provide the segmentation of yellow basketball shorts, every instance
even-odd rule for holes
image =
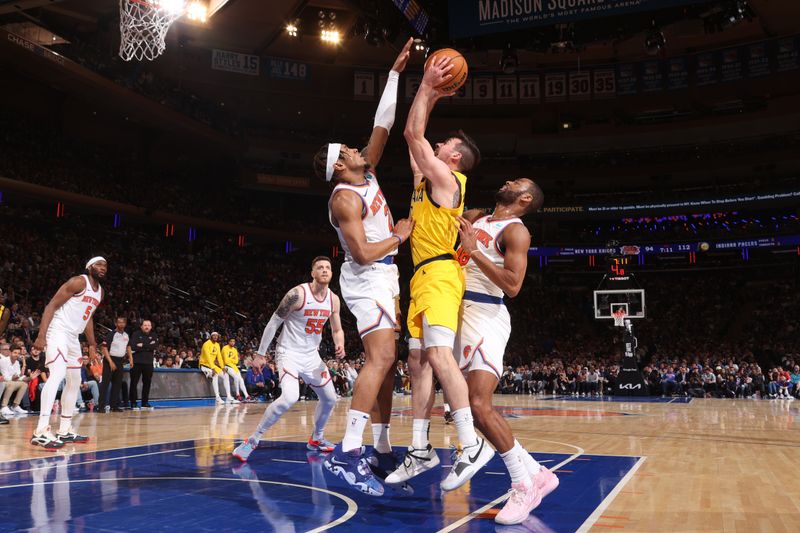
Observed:
[[[461,267],[456,260],[438,260],[425,265],[416,271],[410,282],[410,290],[411,296],[407,320],[409,333],[412,338],[423,338],[423,317],[427,318],[428,324],[434,326],[442,326],[456,332],[458,328],[460,307],[465,288],[465,278]]]

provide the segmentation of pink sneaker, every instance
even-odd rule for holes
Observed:
[[[559,484],[559,479],[554,473],[545,467],[541,467],[540,471],[535,475],[531,477],[538,490],[540,493],[542,499],[555,490]]]
[[[502,509],[498,513],[495,518],[495,522],[505,525],[509,525],[518,524],[524,521],[530,514],[532,510],[538,506],[542,499],[540,491],[534,483],[512,483],[512,488],[510,496]]]

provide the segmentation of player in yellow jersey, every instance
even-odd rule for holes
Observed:
[[[450,403],[462,451],[450,472],[441,485],[442,490],[454,490],[466,482],[493,457],[494,451],[475,431],[469,403],[467,384],[453,357],[453,350],[461,302],[465,287],[464,275],[454,253],[458,230],[457,218],[463,213],[467,179],[465,175],[479,162],[480,154],[475,142],[461,131],[434,147],[424,138],[428,118],[437,100],[442,96],[435,87],[450,77],[450,59],[434,57],[425,73],[410,110],[404,134],[408,144],[415,176],[410,215],[415,223],[411,236],[411,247],[415,273],[410,283],[411,297],[408,315],[408,328],[411,337],[409,363],[412,381],[412,406],[414,414],[412,440],[402,465],[385,479],[387,483],[400,483],[436,466],[440,462],[427,437],[433,396],[433,373],[437,377]]]
[[[236,341],[235,337],[230,337],[225,347],[221,348],[221,356],[224,366],[223,371],[233,380],[234,386],[234,396],[239,396],[246,401],[251,401],[246,389],[244,380],[238,367],[239,359],[239,353],[236,347]]]
[[[199,362],[200,370],[204,373],[206,377],[212,380],[212,387],[218,404],[224,404],[226,402],[221,399],[219,392],[219,381],[221,377],[227,397],[227,403],[238,403],[231,395],[229,382],[224,374],[224,364],[219,343],[219,333],[213,331],[211,336],[202,346]]]

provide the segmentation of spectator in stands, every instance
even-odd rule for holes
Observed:
[[[95,406],[99,405],[99,385],[92,372],[90,358],[85,355],[82,359],[80,393],[77,397],[77,401],[76,405],[80,411],[94,411]],[[89,400],[88,408],[84,401]]]
[[[20,362],[21,351],[19,347],[12,347],[8,350],[9,356],[0,356],[0,375],[2,375],[5,386],[0,404],[0,414],[6,418],[21,415],[25,415],[28,413],[20,406],[23,397],[27,391],[27,382],[29,378],[23,373]]]
[[[669,397],[676,393],[678,389],[676,381],[676,373],[675,375],[674,370],[671,366],[662,374],[661,379],[662,397]]]

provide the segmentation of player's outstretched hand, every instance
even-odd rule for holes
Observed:
[[[453,76],[449,73],[454,67],[449,56],[441,55],[439,56],[434,56],[425,72],[421,83],[430,87],[434,88],[441,85]],[[448,96],[446,95],[440,95],[441,96]]]
[[[408,60],[410,56],[410,50],[413,43],[413,38],[409,38],[407,42],[404,46],[400,52],[393,65],[391,70],[399,73],[403,72],[407,64]]]
[[[469,253],[474,252],[477,248],[477,241],[474,229],[471,222],[459,216],[457,219],[459,226],[459,233],[462,249]]]
[[[340,345],[339,345],[335,347],[335,357],[338,359],[342,359],[345,355],[345,350],[344,346]]]
[[[400,219],[394,227],[394,234],[401,238],[404,243],[408,239],[412,232],[416,222],[412,219]]]

